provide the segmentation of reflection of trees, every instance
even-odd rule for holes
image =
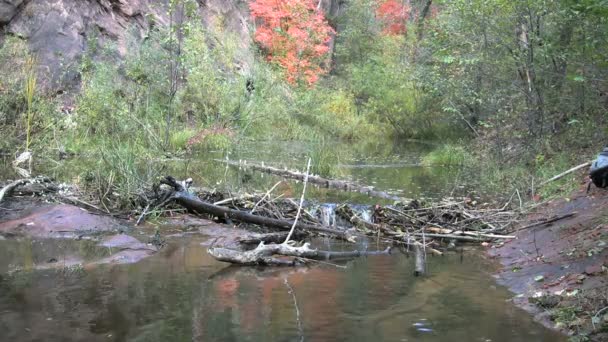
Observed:
[[[357,259],[344,271],[327,266],[314,265],[309,268],[270,268],[228,267],[219,272],[214,271],[225,266],[210,260],[198,242],[182,245],[134,265],[122,266],[106,266],[76,273],[61,273],[51,270],[3,275],[0,279],[0,328],[5,339],[13,341],[30,340],[75,340],[98,341],[124,340],[141,341],[224,341],[247,340],[268,341],[297,339],[298,333],[293,300],[283,281],[287,278],[296,295],[306,340],[397,340],[417,336],[412,324],[421,318],[429,319],[438,335],[450,341],[472,340],[474,336],[483,336],[495,340],[528,340],[536,333],[537,340],[547,336],[517,311],[509,310],[504,291],[490,289],[492,280],[478,271],[477,259],[467,259],[460,264],[457,257],[429,258],[429,278],[412,278],[413,260],[398,255]]]

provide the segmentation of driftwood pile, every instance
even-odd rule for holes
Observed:
[[[188,182],[179,182],[171,177],[167,177],[161,182],[170,188],[170,197],[190,212],[200,214],[205,214],[224,222],[251,224],[281,231],[295,230],[302,236],[320,234],[352,242],[361,237],[369,236],[399,245],[413,246],[415,251],[429,252],[438,255],[443,253],[440,249],[442,242],[452,243],[458,241],[483,243],[501,239],[511,239],[515,236],[499,234],[516,222],[517,212],[508,210],[506,206],[496,209],[483,207],[470,200],[445,200],[432,204],[411,201],[407,203],[388,206],[377,205],[371,208],[371,219],[367,220],[349,205],[343,204],[336,207],[335,216],[343,223],[331,226],[323,225],[314,212],[310,212],[298,205],[294,200],[270,196],[271,191],[257,195],[241,195],[236,197],[224,198],[216,193],[202,192],[195,193],[187,188]],[[208,252],[218,260],[247,265],[259,264],[294,265],[294,260],[311,259],[328,259],[336,257],[351,257],[379,252],[349,252],[345,254],[311,249],[308,243],[296,248],[286,237],[284,243],[279,243],[285,235],[277,238],[277,233],[259,234],[257,240],[248,242],[260,243],[254,250],[245,249],[237,250],[212,246]],[[295,257],[288,260],[276,259],[276,255]],[[214,203],[206,202],[205,199],[215,199]]]
[[[390,249],[379,251],[358,251],[334,252],[314,249],[304,240],[313,235],[323,235],[351,242],[368,236],[395,245],[412,247],[416,256],[431,254],[441,255],[443,247],[456,241],[483,243],[515,237],[502,234],[517,222],[518,211],[509,209],[508,203],[501,208],[491,208],[467,199],[448,199],[434,203],[423,203],[416,201],[398,201],[393,205],[374,205],[363,215],[359,207],[343,204],[330,207],[335,218],[330,224],[320,219],[320,215],[309,206],[303,205],[305,189],[299,202],[272,193],[279,183],[263,194],[247,194],[234,197],[215,192],[205,191],[191,187],[192,180],[178,181],[168,175],[141,199],[145,199],[136,224],[141,223],[150,212],[172,211],[171,206],[177,205],[194,214],[204,215],[229,224],[242,224],[259,228],[260,233],[250,235],[236,241],[239,248],[226,248],[229,244],[211,247],[208,252],[218,260],[245,265],[296,265],[312,260],[323,260],[337,258],[350,258],[364,255],[389,253]],[[36,191],[33,187],[43,187],[43,192],[55,192],[57,198],[92,208],[110,214],[108,211],[68,193],[62,193],[56,185],[45,178],[17,180],[0,189],[0,201],[4,200],[13,192]],[[356,188],[351,182],[332,181],[325,184],[343,184],[342,189],[351,191]],[[372,187],[359,187],[371,196],[387,198],[382,192],[374,192]],[[308,178],[308,171],[303,179],[305,185],[309,182],[322,182],[321,178]],[[424,273],[424,263],[417,263],[417,273]]]

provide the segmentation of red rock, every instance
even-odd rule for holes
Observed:
[[[24,215],[19,218],[0,223],[0,234],[6,235],[29,236],[48,238],[67,237],[74,237],[82,235],[91,234],[116,230],[120,228],[121,224],[110,217],[92,214],[85,210],[71,205],[60,204],[37,207],[23,213]]]
[[[599,274],[603,272],[601,263],[596,265],[588,266],[585,269],[584,273],[588,275],[595,275]]]

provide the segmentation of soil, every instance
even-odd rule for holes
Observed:
[[[537,208],[521,226],[525,226],[541,220],[572,213],[575,215],[555,222],[517,231],[517,238],[489,251],[490,255],[498,259],[503,267],[497,276],[499,282],[517,294],[513,300],[516,304],[533,313],[537,319],[546,325],[559,329],[571,335],[588,338],[593,341],[608,341],[608,309],[601,311],[608,306],[608,212],[608,190],[593,188],[588,194],[585,189],[580,189],[569,197],[551,201]]]

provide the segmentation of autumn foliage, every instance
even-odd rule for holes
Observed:
[[[292,84],[304,83],[311,85],[315,83],[321,75],[328,71],[322,66],[329,51],[328,44],[334,31],[328,23],[323,13],[315,4],[315,0],[254,0],[249,3],[250,10],[257,26],[254,39],[266,52],[269,60],[278,64],[285,72],[287,81]]]
[[[407,33],[407,20],[409,19],[411,11],[411,7],[398,0],[379,0],[377,9],[376,10],[376,16],[379,18],[383,25],[383,32],[388,35],[401,35]]]

